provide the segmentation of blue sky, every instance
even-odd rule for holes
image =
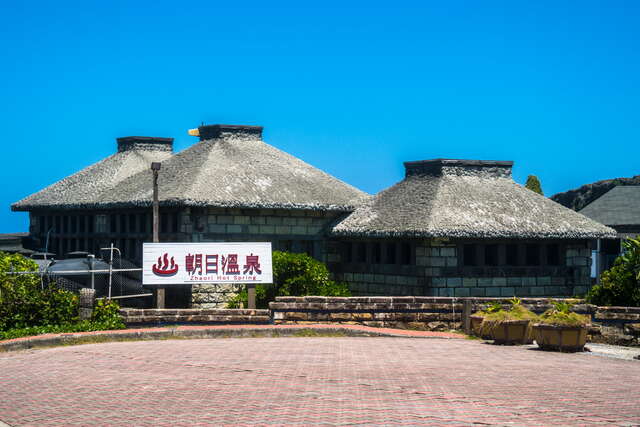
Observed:
[[[265,141],[372,194],[403,178],[403,161],[440,157],[515,160],[514,179],[523,184],[528,174],[538,174],[547,196],[601,179],[640,174],[640,1],[544,1],[340,2],[86,1],[76,2],[0,2],[0,117],[2,145],[0,232],[27,231],[27,214],[10,212],[10,204],[116,151],[115,137],[134,135],[175,137],[178,151],[197,141],[185,133],[202,122],[263,125]]]

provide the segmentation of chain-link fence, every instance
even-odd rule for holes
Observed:
[[[142,286],[142,269],[126,260],[118,260],[111,266],[101,260],[71,259],[45,264],[39,263],[41,267],[39,271],[27,272],[17,272],[13,274],[30,274],[38,276],[43,287],[54,285],[60,288],[76,293],[82,288],[90,288],[95,289],[97,298],[111,298],[118,299],[121,306],[136,307],[144,307],[149,306],[151,301],[150,290]]]

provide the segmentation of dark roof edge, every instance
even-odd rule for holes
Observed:
[[[458,166],[474,166],[493,167],[497,166],[504,167],[512,167],[514,163],[513,161],[484,160],[438,158],[434,159],[415,161],[408,161],[403,163],[405,167],[409,166],[426,165],[435,165]]]

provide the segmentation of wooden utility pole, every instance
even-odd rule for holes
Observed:
[[[159,209],[158,186],[158,173],[161,167],[161,163],[157,162],[151,162],[151,169],[153,173],[153,202],[152,206],[153,212],[153,243],[159,243]],[[161,287],[156,287],[153,292],[154,296],[154,302],[155,308],[160,309],[165,308],[165,289]]]

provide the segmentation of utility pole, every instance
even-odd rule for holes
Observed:
[[[158,187],[158,173],[161,168],[161,163],[157,162],[151,162],[151,169],[153,173],[153,243],[159,243],[159,210]],[[154,296],[155,308],[160,309],[165,308],[165,289],[161,287],[156,287],[154,290]]]

